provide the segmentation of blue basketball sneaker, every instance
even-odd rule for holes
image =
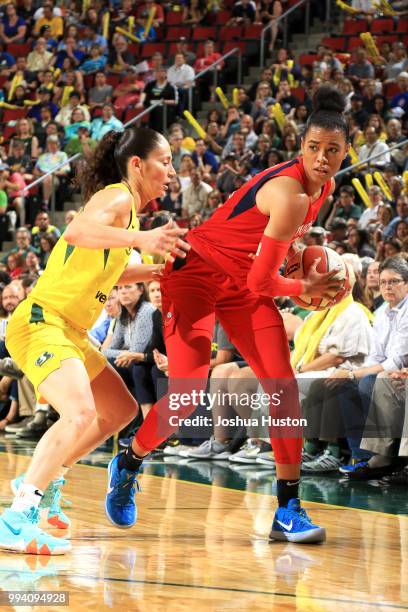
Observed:
[[[47,510],[47,521],[50,526],[60,529],[65,529],[69,528],[71,524],[70,520],[61,508],[61,489],[65,482],[65,478],[60,478],[52,481],[47,488],[38,508]],[[16,494],[21,483],[23,482],[25,474],[22,474],[9,482],[14,496]]]
[[[24,554],[47,555],[60,555],[70,551],[71,547],[70,542],[65,539],[55,537],[45,532],[38,527],[39,513],[37,509],[33,508],[23,512],[12,511],[11,509],[6,509],[0,517],[0,549]]]
[[[298,498],[289,500],[287,507],[279,507],[276,511],[269,537],[270,540],[288,541],[295,543],[312,543],[325,541],[326,537],[325,529],[313,524],[305,511],[302,507]]]
[[[137,508],[134,500],[136,489],[140,492],[140,486],[137,480],[138,471],[129,471],[125,469],[119,469],[118,465],[120,457],[122,453],[118,453],[110,462],[108,468],[108,486],[105,504],[105,509],[108,519],[116,526],[122,528],[128,528],[133,526],[137,519]]]

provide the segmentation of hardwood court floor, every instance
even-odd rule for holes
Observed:
[[[364,612],[376,609],[391,612],[408,609],[408,517],[310,502],[304,504],[316,522],[327,527],[328,540],[325,544],[304,546],[280,543],[268,543],[267,537],[275,505],[274,496],[178,480],[172,475],[165,477],[150,475],[148,467],[141,478],[142,493],[138,495],[139,517],[136,527],[122,531],[110,525],[104,514],[103,503],[106,484],[105,468],[78,465],[71,472],[64,493],[73,505],[66,510],[73,521],[71,531],[73,550],[69,555],[53,558],[0,554],[0,588],[11,590],[64,590],[70,593],[70,610],[119,610],[188,612],[243,610],[317,612]],[[28,458],[14,453],[0,453],[1,482],[0,491],[2,506],[11,499],[8,480],[25,469]],[[67,608],[37,607],[20,610],[62,610]]]

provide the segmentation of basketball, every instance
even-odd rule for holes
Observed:
[[[310,268],[317,258],[321,258],[316,268],[319,273],[325,273],[334,270],[339,270],[332,278],[345,281],[343,287],[339,292],[333,294],[333,299],[337,303],[346,297],[351,292],[351,285],[348,267],[342,257],[332,249],[322,246],[310,246],[298,252],[292,257],[287,262],[284,273],[284,277],[295,279],[303,279],[309,272]],[[306,294],[299,296],[291,296],[291,300],[303,308],[310,310],[323,310],[327,308],[329,304],[329,300],[323,297],[313,297]]]

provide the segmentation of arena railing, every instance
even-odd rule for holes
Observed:
[[[300,0],[297,4],[288,9],[288,10],[275,20],[269,22],[263,29],[261,33],[260,48],[260,68],[264,68],[265,58],[265,45],[266,43],[265,38],[266,34],[274,25],[278,25],[283,22],[283,47],[286,48],[288,39],[288,17],[293,13],[306,4],[305,17],[306,46],[308,46],[310,29],[310,0]]]
[[[226,59],[234,54],[238,54],[237,71],[237,86],[241,85],[242,77],[242,52],[237,46],[223,55],[218,59],[206,68],[200,72],[195,75],[195,81],[202,76],[212,70],[213,70],[213,82],[214,88],[217,87],[218,81],[218,71],[213,69],[218,65]],[[188,108],[191,113],[193,109],[193,94],[194,86],[190,86],[188,90]]]
[[[366,159],[358,162],[339,171],[335,176],[336,179],[352,171],[359,166],[366,165],[367,163],[384,156],[385,154],[394,150],[408,145],[408,139],[407,139],[390,147],[388,151],[375,154],[371,155]]]
[[[77,160],[82,157],[82,153],[77,153],[58,165],[54,168],[33,181],[24,188],[23,193],[25,196],[34,187],[42,183],[48,176],[52,176],[52,183],[51,204],[50,209],[52,213],[55,212],[55,189],[54,178],[57,171]],[[146,115],[155,108],[163,105],[162,100],[155,102],[146,109],[145,109],[125,123],[123,127],[126,128]]]

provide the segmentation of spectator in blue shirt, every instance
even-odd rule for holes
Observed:
[[[106,54],[108,51],[108,46],[106,38],[98,34],[95,26],[88,25],[84,28],[83,33],[83,37],[78,43],[79,49],[87,55],[89,55],[92,45],[98,45],[101,49],[103,54]]]
[[[404,71],[400,73],[400,74],[397,80],[399,87],[401,91],[393,97],[391,104],[391,108],[399,107],[403,109],[406,113],[408,110],[408,72]]]
[[[113,105],[109,103],[110,104],[105,104],[102,108],[102,116],[97,118],[92,121],[91,126],[91,138],[100,141],[104,135],[110,131],[114,130],[119,131],[123,131],[123,123],[118,119],[114,115],[114,110]]]
[[[53,119],[59,111],[59,107],[51,101],[52,93],[49,89],[41,87],[38,91],[39,97],[40,102],[36,105],[32,106],[28,114],[28,117],[36,120],[37,123],[42,121],[41,111],[43,106],[47,106],[50,110]]]
[[[101,70],[104,68],[107,62],[107,57],[101,54],[101,51],[99,45],[92,45],[89,58],[82,63],[80,67],[80,71],[85,74],[91,74]]]
[[[18,16],[15,5],[10,2],[6,7],[5,14],[0,25],[0,39],[4,44],[16,43],[20,43],[24,42],[27,31],[27,25],[24,19]]]
[[[216,157],[212,152],[208,150],[204,140],[199,137],[196,141],[196,146],[195,150],[191,156],[196,166],[200,167],[202,169],[207,173],[216,173],[218,170],[219,164]]]
[[[0,44],[0,75],[3,75],[8,76],[10,73],[10,68],[15,65],[15,60],[13,56],[9,53],[8,52],[3,50],[3,46],[1,42]]]
[[[74,37],[67,37],[65,40],[65,47],[59,50],[56,56],[54,67],[62,69],[64,61],[67,57],[71,59],[74,67],[76,68],[84,61],[85,57],[85,53],[77,48],[77,44]]]

